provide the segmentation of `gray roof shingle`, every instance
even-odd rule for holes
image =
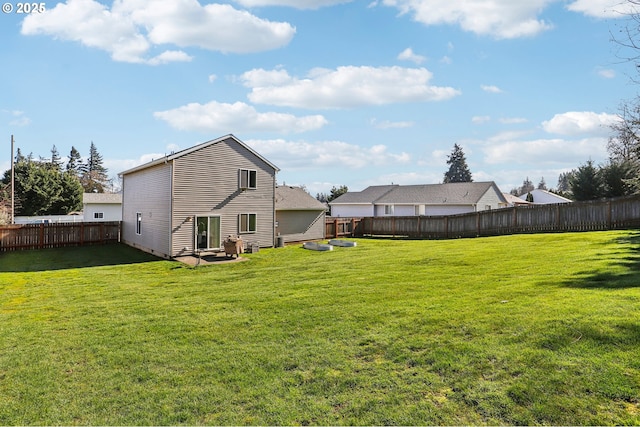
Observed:
[[[494,185],[498,194],[502,195],[494,182],[468,182],[464,183],[433,184],[415,185],[394,185],[369,187],[360,192],[347,193],[334,200],[329,204],[354,204],[358,203],[369,204],[428,204],[467,205],[477,203],[488,190]]]
[[[275,193],[276,200],[275,201],[275,210],[326,210],[327,207],[322,203],[313,197],[300,187],[286,186],[277,186]]]

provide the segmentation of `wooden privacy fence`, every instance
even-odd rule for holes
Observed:
[[[50,248],[96,244],[116,243],[120,241],[121,224],[118,220],[114,222],[95,222],[27,224],[0,226],[0,252],[5,251]]]
[[[332,237],[337,238],[347,236],[355,236],[359,224],[362,220],[362,218],[349,218],[327,217],[325,222],[326,224],[325,232],[325,236],[328,238]]]
[[[586,231],[594,231],[640,227],[640,195],[621,198],[562,204],[521,206],[447,216],[372,217],[356,218],[327,218],[326,237],[355,236],[384,236],[437,239],[501,235],[521,233]]]

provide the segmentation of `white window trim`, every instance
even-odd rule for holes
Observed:
[[[255,213],[241,213],[238,217],[238,229],[239,234],[250,234],[257,233],[257,214]],[[251,224],[250,217],[253,215],[255,218],[255,228],[254,230],[250,230],[250,222]],[[243,216],[247,216],[246,221],[247,230],[243,230]]]
[[[257,189],[257,170],[253,169],[239,169],[239,188],[244,190],[245,189]],[[254,179],[251,178],[253,174]],[[253,186],[251,185],[253,180]]]

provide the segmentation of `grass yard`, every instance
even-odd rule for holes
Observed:
[[[0,425],[165,425],[169,424],[264,425],[323,425],[597,424],[640,425],[640,231],[526,235],[442,241],[358,240],[358,247],[317,253],[294,246],[251,253],[247,262],[191,268],[175,262],[159,260],[123,246],[90,247],[0,254]]]

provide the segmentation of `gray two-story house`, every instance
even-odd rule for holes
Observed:
[[[246,244],[270,247],[274,246],[275,200],[276,176],[278,168],[233,135],[227,135],[160,158],[121,173],[122,181],[122,242],[166,259],[191,254],[200,251],[218,250],[227,236],[240,236]]]

